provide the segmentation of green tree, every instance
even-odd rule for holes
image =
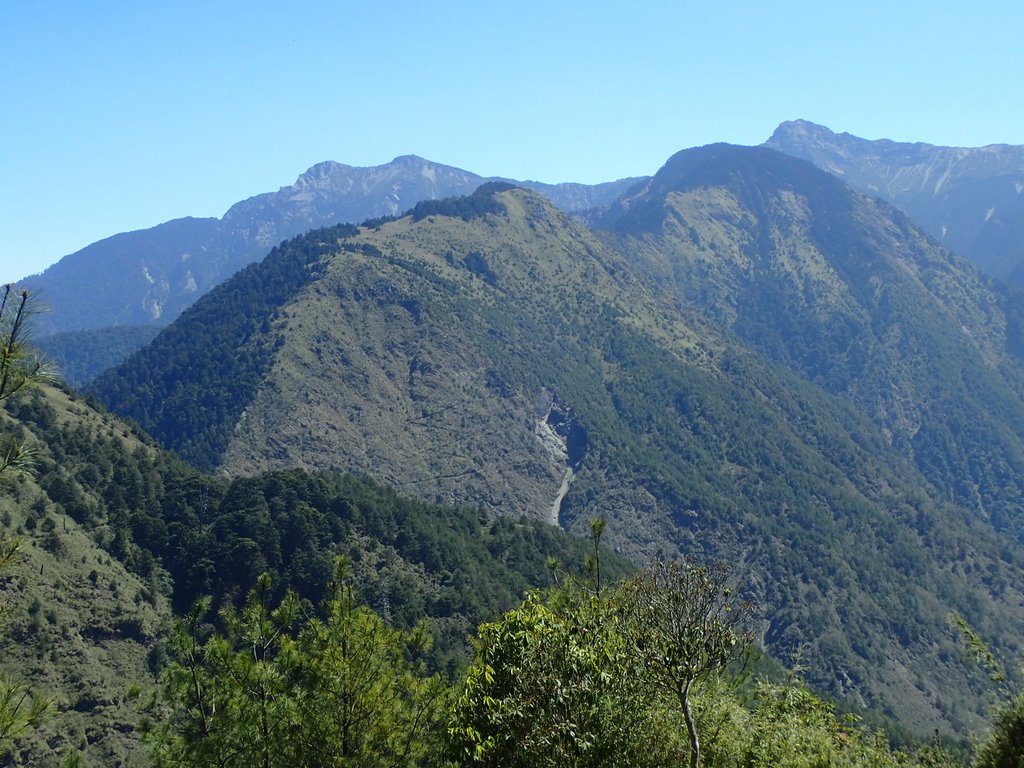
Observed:
[[[750,606],[737,598],[730,585],[730,569],[723,564],[701,565],[689,561],[658,564],[641,572],[626,585],[622,602],[623,626],[629,649],[646,680],[675,698],[683,714],[689,742],[689,764],[691,768],[699,767],[701,743],[692,705],[695,686],[724,669],[749,647],[753,637],[744,629],[750,614]]]
[[[975,764],[977,768],[1024,768],[1024,694],[1020,694],[1013,701],[1000,707],[996,714],[991,730],[986,740],[978,751]]]
[[[977,752],[975,764],[978,768],[1024,768],[1024,693],[1014,691],[1004,665],[974,628],[959,613],[953,612],[948,616],[948,622],[959,634],[972,660],[984,669],[993,685],[996,698],[993,723],[989,733]]]
[[[312,618],[300,633],[293,658],[293,675],[298,684],[297,704],[302,728],[297,737],[303,753],[328,757],[339,763],[366,766],[419,766],[435,746],[449,690],[442,677],[426,675],[424,655],[429,649],[429,631],[423,623],[408,633],[389,626],[377,613],[357,603],[347,564],[340,562],[323,619]]]
[[[27,343],[28,323],[32,308],[29,291],[21,291],[17,297],[13,284],[7,284],[0,299],[0,402],[29,387],[52,379],[53,373]],[[0,745],[30,727],[46,714],[51,706],[47,698],[33,694],[28,685],[3,675],[0,679]],[[27,471],[32,466],[33,452],[10,436],[0,451],[0,475]],[[15,561],[20,545],[17,539],[0,541],[0,573],[9,569]]]
[[[623,708],[620,669],[621,650],[615,636],[600,631],[593,622],[554,611],[535,593],[518,608],[504,614],[499,622],[481,625],[476,641],[476,655],[463,684],[450,729],[453,755],[460,763],[494,767],[627,765],[615,762],[629,752],[629,730],[617,716]]]
[[[6,284],[0,299],[0,403],[22,390],[41,383],[52,381],[55,376],[53,371],[28,343],[29,321],[33,308],[29,292],[25,289],[18,294],[12,284]],[[32,452],[12,438],[8,438],[0,456],[0,473],[10,470],[23,471],[29,468],[32,462]]]
[[[747,768],[895,768],[909,764],[905,756],[890,750],[884,739],[856,728],[855,719],[838,717],[832,705],[821,700],[800,683],[795,681],[784,685],[763,682],[758,685],[755,700],[756,706],[744,727],[737,735],[743,746],[737,762]]]
[[[661,739],[646,696],[634,671],[628,668],[630,660],[622,636],[617,631],[613,612],[594,594],[580,594],[575,585],[556,592],[549,601],[537,592],[529,595],[520,608],[506,613],[499,621],[482,625],[475,641],[476,653],[456,704],[449,733],[453,756],[459,763],[486,766],[567,768],[658,765],[656,752],[671,749],[670,740]]]
[[[174,709],[171,719],[153,740],[157,765],[234,766],[281,766],[291,764],[289,734],[297,724],[289,682],[282,666],[282,655],[288,651],[288,633],[296,620],[299,602],[290,592],[275,610],[268,607],[269,577],[262,576],[239,614],[228,608],[223,611],[224,631],[204,637],[209,628],[203,623],[210,606],[209,598],[200,599],[190,613],[176,624],[171,639],[171,651],[175,659],[165,672],[166,691]]]
[[[212,631],[202,623],[211,601],[204,599],[176,625],[172,640],[173,661],[165,672],[165,691],[171,714],[164,726],[151,730],[148,737],[157,766],[216,766],[220,768],[296,768],[339,765],[404,767],[422,764],[435,739],[446,687],[439,678],[426,676],[415,659],[426,633],[403,633],[388,626],[372,611],[356,604],[344,564],[338,564],[338,578],[324,607],[324,619],[305,616],[300,599],[290,591],[275,609],[269,606],[270,578],[262,575],[240,614],[226,608],[222,613],[223,631]]]

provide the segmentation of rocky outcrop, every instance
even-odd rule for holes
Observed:
[[[572,407],[562,402],[558,398],[545,391],[540,400],[546,404],[546,413],[536,422],[535,434],[553,461],[562,467],[562,482],[548,512],[547,519],[551,525],[560,525],[562,505],[568,493],[576,473],[580,470],[586,453],[587,441],[586,431]]]

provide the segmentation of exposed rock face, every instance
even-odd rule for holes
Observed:
[[[567,496],[576,473],[580,470],[586,453],[587,439],[586,432],[574,410],[546,391],[542,398],[544,415],[536,421],[535,433],[541,443],[555,462],[564,466],[562,473],[562,482],[554,499],[551,504],[547,519],[552,525],[561,525],[562,504]]]
[[[941,147],[922,143],[901,143],[883,139],[870,141],[846,133],[836,134],[829,129],[804,120],[781,123],[766,144],[785,153],[810,161],[858,189],[893,203],[942,244],[970,258],[982,271],[1024,286],[1024,147],[997,144],[978,148]]]

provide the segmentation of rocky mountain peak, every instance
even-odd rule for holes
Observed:
[[[804,140],[819,138],[832,138],[837,135],[826,127],[803,119],[799,119],[791,121],[783,121],[776,129],[769,140],[768,144],[775,144],[782,141],[799,139]]]
[[[333,161],[323,161],[312,166],[299,176],[292,187],[281,187],[282,192],[291,188],[298,188],[312,186],[321,186],[323,182],[335,180],[340,176],[351,174],[355,169],[351,166]]]
[[[396,156],[388,165],[393,166],[416,167],[420,167],[434,165],[429,161],[414,154]]]

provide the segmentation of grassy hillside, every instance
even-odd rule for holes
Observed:
[[[20,540],[20,553],[0,584],[0,599],[8,608],[0,625],[4,671],[11,679],[29,681],[35,692],[53,698],[54,708],[35,733],[16,741],[4,764],[56,767],[67,755],[78,754],[86,766],[127,765],[142,747],[134,730],[142,716],[140,706],[153,689],[154,649],[170,623],[170,606],[158,573],[134,573],[110,551],[107,506],[96,484],[84,480],[68,482],[58,491],[58,477],[70,478],[87,470],[68,441],[41,441],[32,421],[0,413],[4,431],[12,430],[39,453],[38,478],[22,477],[0,491],[0,535],[5,541]],[[48,433],[67,437],[83,433],[125,461],[116,471],[131,471],[130,456],[146,447],[119,421],[92,411],[80,398],[48,388],[9,406],[45,415],[42,420]]]

